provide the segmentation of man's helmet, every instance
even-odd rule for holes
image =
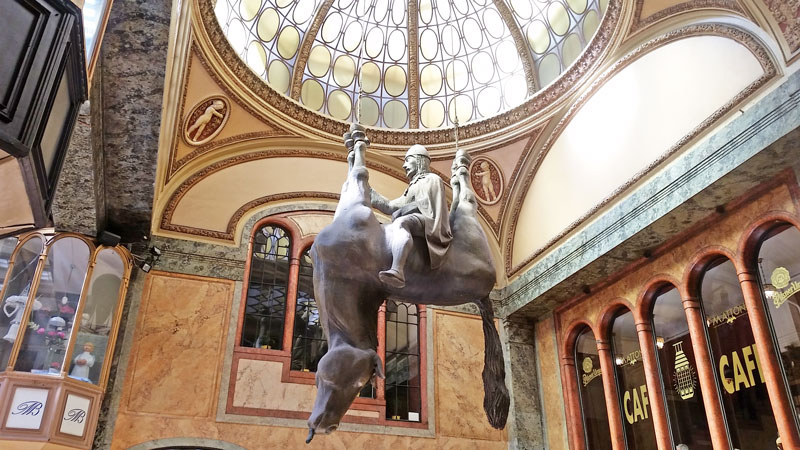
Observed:
[[[417,156],[423,156],[430,161],[430,157],[426,148],[419,144],[415,144],[410,147],[405,155],[405,158],[412,155]]]

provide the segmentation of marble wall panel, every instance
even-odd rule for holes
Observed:
[[[207,417],[212,415],[217,394],[225,333],[234,286],[231,281],[158,272],[151,272],[146,279],[128,374],[121,411],[194,417]]]
[[[293,411],[305,411],[310,412],[313,408],[316,390],[313,385],[280,382],[283,363],[274,361],[264,361],[248,359],[239,359],[233,402],[233,406],[240,407]]]
[[[555,339],[554,321],[552,316],[548,316],[543,320],[536,323],[535,332],[537,344],[537,352],[540,376],[540,384],[548,387],[541,390],[544,421],[546,431],[547,443],[550,449],[567,449],[565,409],[558,355]]]
[[[503,441],[507,439],[506,432],[493,429],[487,421],[483,408],[483,388],[481,375],[483,368],[484,348],[481,318],[438,310],[434,313],[435,353],[435,381],[437,426],[437,433],[446,436],[464,437],[481,440]]]

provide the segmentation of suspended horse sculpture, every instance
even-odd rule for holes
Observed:
[[[486,237],[477,219],[475,194],[471,189],[468,172],[469,156],[459,149],[452,166],[453,201],[445,224],[435,223],[437,217],[423,214],[437,208],[446,207],[444,200],[426,198],[421,194],[410,204],[389,202],[372,192],[364,155],[369,144],[362,127],[353,124],[350,132],[345,134],[349,170],[332,223],[320,232],[312,247],[315,297],[320,311],[320,318],[329,347],[328,351],[319,362],[316,376],[317,394],[308,425],[308,443],[317,432],[327,434],[333,432],[362,388],[377,377],[384,378],[382,362],[377,354],[377,316],[380,305],[387,298],[403,302],[448,306],[474,302],[480,310],[485,341],[484,382],[484,408],[491,426],[501,429],[506,425],[509,403],[501,344],[493,322],[494,316],[489,294],[495,284],[496,274]],[[412,185],[403,197],[408,197],[414,189],[427,189],[436,197],[437,188],[420,187],[416,155],[426,150],[416,145],[409,152],[404,165]],[[384,211],[395,211],[393,224],[381,225],[372,212],[372,205]],[[425,236],[420,235],[420,225],[425,229]],[[419,219],[401,219],[412,215]]]

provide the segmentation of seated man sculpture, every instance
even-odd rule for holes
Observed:
[[[399,289],[405,287],[404,267],[409,254],[413,249],[413,237],[425,238],[431,270],[438,269],[452,239],[444,184],[441,178],[429,171],[430,158],[425,146],[415,144],[407,151],[403,167],[410,184],[402,196],[390,201],[375,191],[371,191],[371,203],[373,207],[386,214],[391,214],[393,219],[389,231],[390,244],[393,260],[391,268],[379,272],[379,278],[384,285]]]

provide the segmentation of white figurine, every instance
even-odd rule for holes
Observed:
[[[92,353],[94,350],[94,344],[90,342],[86,342],[83,346],[83,352],[74,358],[74,365],[70,375],[71,377],[89,380],[89,374],[90,368],[95,364],[95,359]]]

